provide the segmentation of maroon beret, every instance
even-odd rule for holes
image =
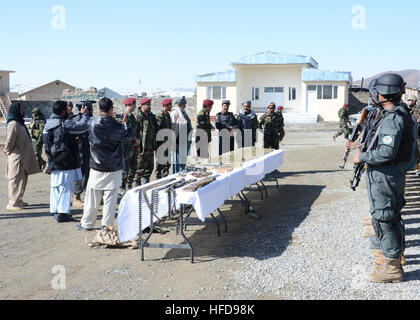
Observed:
[[[151,103],[152,100],[149,98],[144,98],[140,100],[140,105],[143,105]]]
[[[129,105],[135,104],[136,103],[136,99],[134,98],[126,98],[124,101],[124,105],[128,106]]]
[[[165,106],[172,104],[172,99],[165,99],[162,101],[162,105]]]
[[[206,107],[212,106],[214,105],[214,101],[210,99],[207,99],[203,101],[203,106]]]

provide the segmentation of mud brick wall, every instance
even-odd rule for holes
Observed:
[[[51,116],[53,108],[54,101],[11,101],[14,102],[19,102],[24,107],[25,113],[26,118],[32,118],[32,109],[36,108],[40,108],[41,112],[48,118]],[[197,121],[196,120],[197,112],[196,97],[192,98],[186,98],[187,102],[187,112],[193,122]],[[113,99],[114,106],[114,110],[117,114],[121,114],[125,110],[124,99]],[[162,108],[162,102],[163,98],[152,98],[152,112],[156,114],[160,112]],[[75,100],[67,100],[73,102],[74,106],[73,112],[77,114],[76,104],[80,102],[80,100]],[[98,108],[98,104],[94,104],[94,114],[96,117],[99,113]],[[175,97],[174,102],[174,104],[176,99]]]

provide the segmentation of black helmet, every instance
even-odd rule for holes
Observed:
[[[405,92],[405,86],[406,84],[404,80],[401,76],[397,74],[393,74],[389,73],[390,74],[385,74],[376,79],[372,80],[372,81],[369,85],[369,90],[375,103],[379,103],[378,93],[384,96],[402,96]]]
[[[73,103],[72,102],[68,102],[67,105],[69,107],[73,107]]]

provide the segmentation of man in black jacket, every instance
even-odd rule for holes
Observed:
[[[103,199],[103,210],[102,227],[109,226],[113,226],[116,212],[119,189],[122,183],[122,172],[124,169],[124,159],[123,142],[131,142],[134,136],[133,131],[128,122],[125,115],[120,123],[113,118],[113,103],[109,98],[104,98],[99,101],[100,116],[91,119],[89,126],[89,137],[91,154],[90,163],[90,171],[84,204],[84,211],[81,223],[76,228],[83,231],[88,231],[92,230],[97,219],[98,209]]]
[[[89,135],[89,131],[77,137],[81,164],[82,178],[81,180],[76,182],[73,191],[74,195],[72,203],[73,208],[83,208],[84,206],[81,197],[86,188],[89,176],[89,169],[90,154]],[[71,119],[77,122],[85,115],[81,113],[81,109],[86,105],[89,111],[88,114],[91,119],[93,116],[93,108],[92,104],[78,104],[77,107],[80,112]]]
[[[56,101],[53,107],[53,113],[45,125],[43,135],[46,154],[48,158],[48,165],[51,172],[51,182],[50,211],[59,223],[75,221],[70,214],[71,197],[71,193],[75,182],[81,179],[82,175],[81,173],[79,152],[76,137],[87,132],[89,118],[87,108],[81,108],[82,117],[78,122],[68,119],[67,107],[67,103],[63,101]]]
[[[233,113],[229,112],[230,102],[229,100],[222,100],[222,112],[219,112],[216,116],[216,127],[219,131],[219,156],[224,153],[234,151],[234,130],[239,129],[239,125],[238,120],[234,117]],[[226,146],[226,138],[229,139]]]

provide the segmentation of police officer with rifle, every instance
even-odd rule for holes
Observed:
[[[363,138],[362,143],[354,156],[355,172],[355,177],[352,182],[352,189],[356,190],[361,176],[367,166],[367,187],[373,226],[379,243],[382,256],[374,262],[378,265],[368,277],[368,281],[379,283],[403,282],[403,269],[401,264],[405,245],[405,230],[400,211],[405,207],[405,190],[406,174],[414,152],[413,122],[409,113],[400,100],[405,92],[405,83],[403,78],[396,74],[385,74],[372,81],[369,87],[377,112],[371,112],[366,125],[366,133]],[[353,146],[349,142],[348,147]]]

